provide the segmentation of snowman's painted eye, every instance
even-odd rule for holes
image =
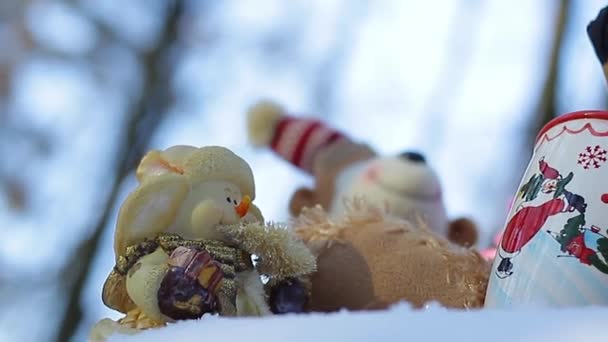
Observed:
[[[233,202],[236,206],[237,205],[237,201],[235,200],[233,200]]]
[[[230,197],[227,197],[226,199],[228,203],[231,203],[232,201]]]

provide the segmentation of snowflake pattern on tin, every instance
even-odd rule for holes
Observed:
[[[577,163],[581,165],[585,169],[592,169],[592,168],[596,169],[600,167],[607,159],[607,151],[599,145],[594,146],[596,147],[587,146],[583,152],[579,153],[578,159]]]

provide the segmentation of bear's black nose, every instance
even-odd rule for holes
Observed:
[[[421,154],[417,152],[411,151],[406,151],[408,152],[404,152],[399,156],[402,158],[408,161],[425,163],[425,157]]]

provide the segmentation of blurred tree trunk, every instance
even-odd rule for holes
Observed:
[[[12,120],[9,105],[13,82],[13,72],[23,60],[25,55],[31,52],[35,45],[26,27],[24,15],[15,15],[15,13],[23,13],[30,1],[4,0],[0,3],[0,42],[2,42],[2,49],[0,53],[0,143],[9,145],[16,142],[33,146],[32,150],[42,154],[49,143],[45,132],[41,130],[35,130],[23,124],[16,123]],[[0,196],[6,197],[9,209],[21,214],[27,209],[28,193],[21,175],[17,175],[7,169],[8,165],[0,165]],[[19,156],[26,160],[30,157]],[[21,162],[13,159],[12,163]]]
[[[328,118],[335,110],[334,105],[336,89],[347,61],[356,42],[361,24],[368,12],[369,6],[369,0],[361,0],[357,1],[343,1],[342,6],[341,15],[337,24],[338,28],[333,45],[318,67],[316,74],[316,78],[312,85],[312,112],[317,113],[324,118]]]
[[[544,83],[543,83],[541,95],[534,111],[534,115],[530,126],[526,145],[524,146],[529,152],[533,148],[537,134],[543,126],[557,116],[558,112],[556,99],[557,95],[557,87],[559,79],[559,68],[562,58],[562,48],[564,44],[566,30],[568,26],[571,4],[571,0],[560,0],[557,10],[557,14],[553,23],[554,27],[549,56],[547,65],[547,69]]]
[[[482,20],[477,19],[482,17],[485,3],[481,1],[461,0],[456,5],[449,22],[446,26],[448,33],[445,43],[445,56],[442,60],[442,64],[439,68],[440,72],[434,82],[423,105],[422,110],[424,117],[416,140],[421,141],[430,154],[437,154],[444,144],[444,140],[447,130],[445,117],[449,115],[455,101],[472,66],[472,56],[478,42]],[[431,135],[427,132],[435,132]]]
[[[97,253],[101,237],[104,229],[112,219],[110,215],[117,199],[121,182],[135,169],[139,160],[148,146],[150,140],[171,105],[171,96],[169,71],[170,67],[168,61],[171,48],[178,38],[178,24],[183,12],[183,2],[178,0],[169,8],[161,34],[155,47],[143,53],[140,58],[143,68],[143,84],[141,96],[132,109],[124,128],[125,132],[123,138],[118,146],[112,187],[93,232],[88,239],[83,240],[66,266],[64,274],[72,274],[72,277],[66,277],[65,286],[65,293],[69,294],[66,310],[61,321],[57,336],[58,341],[69,341],[73,336],[83,318],[83,311],[81,305],[81,296],[94,258]]]
[[[535,144],[537,134],[544,125],[554,118],[558,113],[556,97],[557,97],[557,88],[559,80],[559,68],[562,58],[562,53],[565,36],[568,26],[571,7],[571,0],[561,0],[555,5],[556,11],[554,20],[550,22],[552,26],[552,34],[549,46],[549,53],[546,65],[545,78],[541,88],[541,92],[538,101],[531,110],[530,121],[526,124],[523,141],[514,141],[515,144],[514,149],[521,152],[517,154],[521,159],[515,162],[512,167],[512,171],[509,181],[511,192],[507,195],[512,196],[516,192],[515,188],[518,186],[524,171],[528,164]],[[502,217],[496,221],[497,231],[503,228],[505,218]],[[500,209],[503,213],[502,201]]]

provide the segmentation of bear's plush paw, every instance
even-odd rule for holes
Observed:
[[[475,224],[472,220],[465,218],[460,218],[450,222],[447,236],[450,241],[461,246],[467,247],[471,247],[477,242],[478,236],[478,232],[477,228]]]

